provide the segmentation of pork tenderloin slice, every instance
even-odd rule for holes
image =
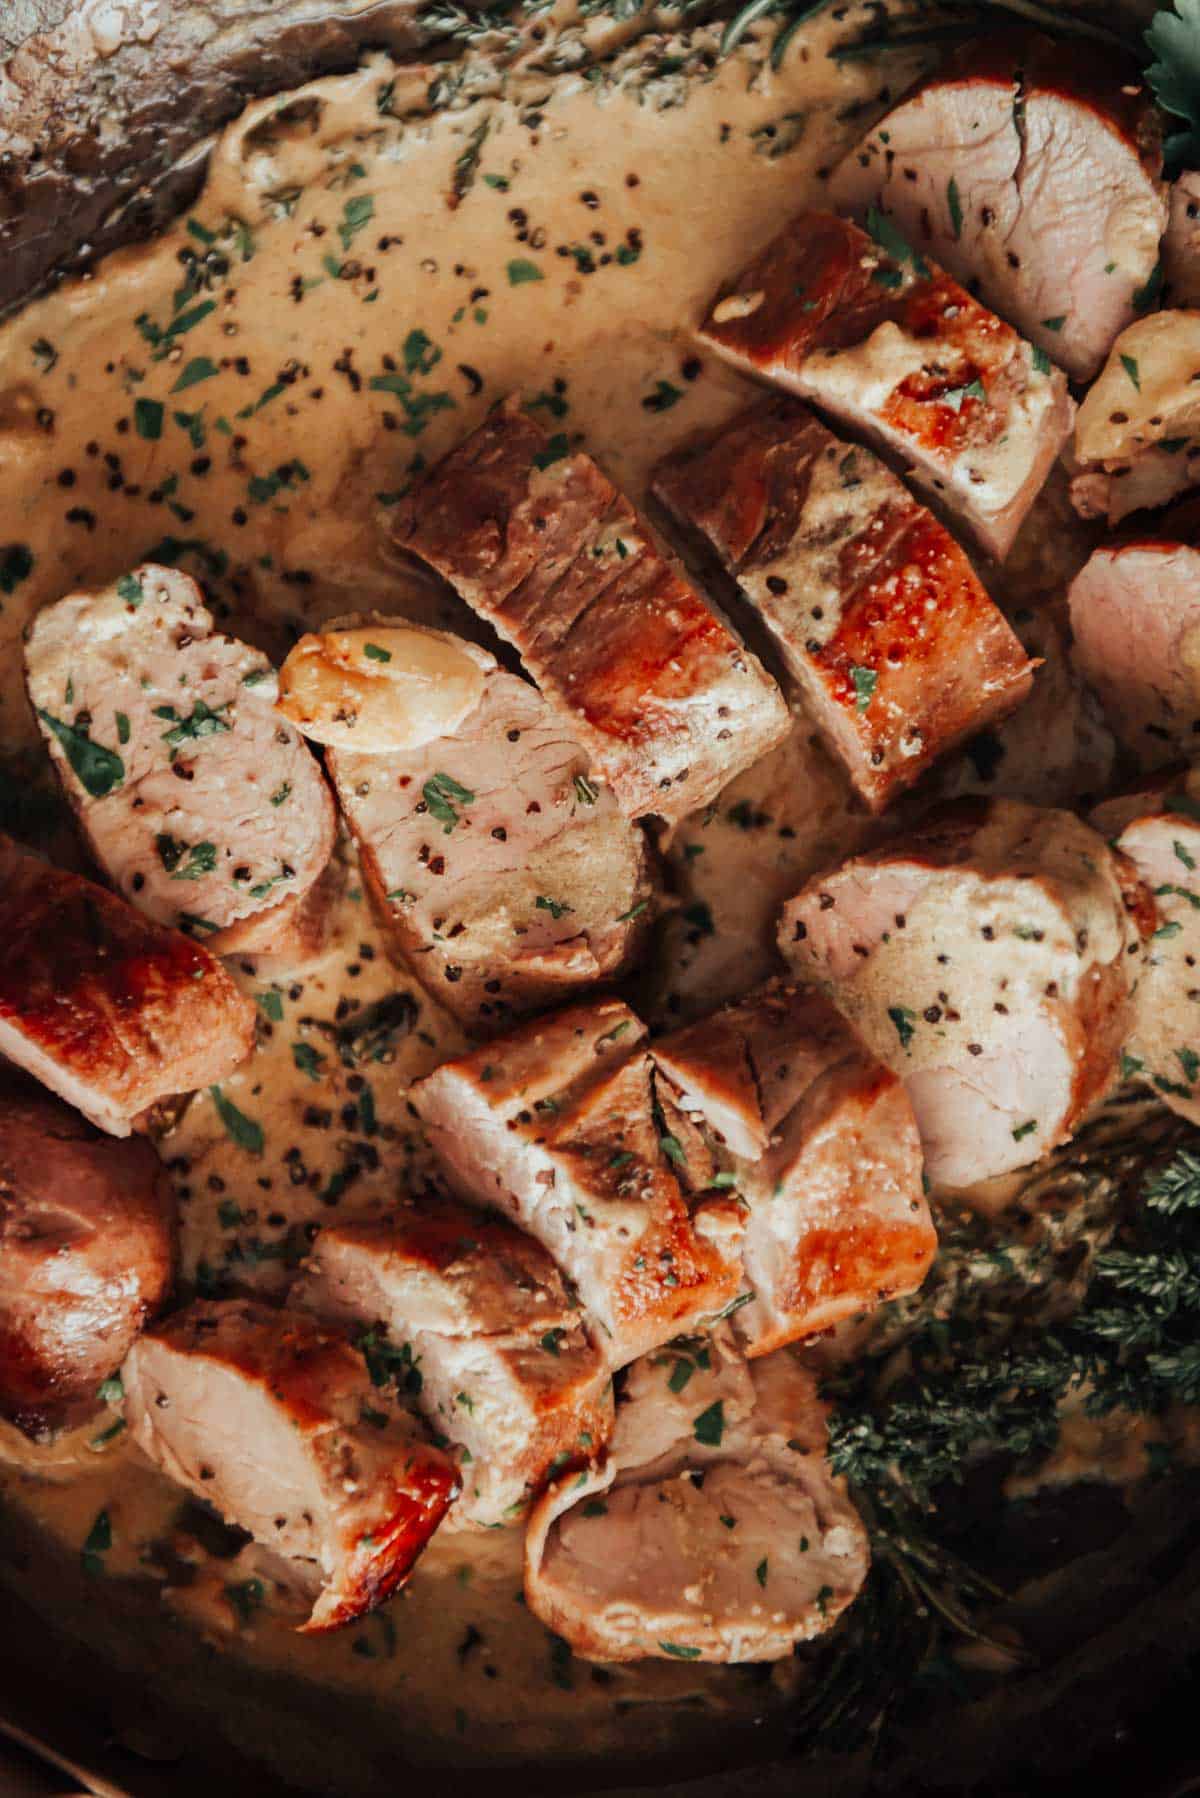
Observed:
[[[578,1306],[570,1299],[554,1261],[539,1243],[498,1216],[431,1193],[405,1202],[385,1218],[326,1226],[316,1239],[305,1275],[295,1290],[299,1301],[333,1319],[465,1337],[562,1331],[578,1323]]]
[[[656,1657],[726,1662],[778,1659],[830,1627],[862,1587],[869,1560],[866,1532],[825,1458],[825,1415],[812,1377],[786,1354],[745,1366],[726,1330],[643,1360],[631,1368],[608,1457],[581,1489],[578,1478],[558,1481],[534,1506],[526,1538],[525,1592],[528,1608],[584,1658],[610,1662]]]
[[[534,686],[502,669],[488,656],[479,703],[452,733],[406,751],[370,755],[332,748],[326,756],[343,813],[356,839],[368,892],[398,955],[440,1002],[473,1029],[492,1033],[516,1015],[548,1006],[581,987],[617,977],[627,968],[644,936],[650,892],[644,835],[622,815],[610,788],[591,777],[588,758]]]
[[[776,640],[799,697],[870,809],[878,812],[952,746],[1010,712],[1030,692],[1033,664],[952,537],[871,451],[836,438],[804,405],[781,398],[751,408],[715,436],[674,453],[655,469],[651,491],[680,525],[700,534],[733,576]]]
[[[1112,1087],[1131,1018],[1143,935],[1153,928],[1153,902],[1126,860],[1072,814],[1004,800],[958,802],[934,809],[912,834],[813,878],[783,910],[779,947],[799,977],[821,985],[879,1058],[904,1080],[920,1132],[927,1173],[935,1186],[962,1186],[1024,1165],[1070,1137],[1086,1111]]]
[[[127,1137],[140,1115],[159,1100],[221,1081],[250,1054],[255,1038],[255,1009],[205,947],[144,917],[105,889],[42,861],[0,835],[0,1052],[109,1134]]]
[[[759,1356],[921,1286],[938,1244],[922,1185],[921,1146],[910,1102],[898,1077],[879,1061],[829,1002],[815,990],[775,979],[738,1002],[654,1043],[654,1058],[684,1112],[703,1121],[732,1155],[730,1177],[749,1207],[743,1254],[747,1300],[733,1316],[747,1355]]]
[[[1164,280],[1170,304],[1175,307],[1194,308],[1200,304],[1200,171],[1191,170],[1183,172],[1170,188],[1168,223],[1161,247]]]
[[[431,1195],[408,1203],[384,1220],[326,1228],[318,1237],[305,1273],[293,1291],[293,1302],[320,1315],[366,1330],[387,1332],[386,1350],[368,1357],[380,1378],[394,1366],[414,1390],[415,1401],[460,1461],[464,1491],[453,1520],[492,1528],[515,1522],[550,1470],[586,1459],[607,1441],[612,1421],[611,1379],[604,1358],[591,1342],[553,1261],[534,1240],[500,1219]]]
[[[1076,664],[1101,701],[1113,731],[1147,769],[1196,754],[1200,736],[1200,550],[1163,535],[1098,548],[1072,582],[1068,594]]]
[[[643,1025],[619,1002],[602,1002],[537,1020],[473,1055],[445,1064],[415,1085],[410,1096],[443,1169],[454,1190],[473,1203],[497,1208],[544,1245],[601,1327],[608,1363],[614,1368],[724,1309],[739,1291],[743,1208],[737,1200],[718,1191],[689,1202],[679,1178],[683,1149],[666,1129],[656,1099]]]
[[[1200,371],[1200,310],[1173,310],[1149,315],[1129,326],[1114,343],[1111,355],[1078,409],[1074,443],[1076,470],[1071,486],[1072,501],[1083,517],[1104,519],[1112,526],[1135,511],[1163,506],[1200,483],[1200,385],[1192,377]]]
[[[100,1385],[116,1373],[139,1332],[162,1307],[171,1289],[175,1262],[174,1204],[165,1170],[151,1146],[143,1140],[113,1141],[45,1092],[0,1070],[0,1414],[36,1441],[73,1427],[98,1410]]]
[[[832,213],[804,212],[715,297],[698,336],[733,366],[794,392],[901,459],[912,480],[955,512],[985,552],[1003,560],[1069,434],[1074,411],[1063,373],[905,240],[888,220],[876,225],[881,242]]]
[[[671,822],[707,803],[726,782],[776,744],[788,729],[787,707],[762,666],[660,550],[648,526],[590,459],[548,437],[514,399],[497,409],[465,443],[419,481],[392,515],[396,545],[435,568],[518,651],[533,679],[630,818],[653,814]]]
[[[1160,239],[1167,222],[1159,112],[1137,68],[1096,45],[1075,44],[1067,57],[1060,42],[1020,28],[988,32],[949,57],[934,73],[920,80],[838,165],[830,189],[835,204],[864,218],[871,206],[880,208],[921,252],[932,256],[1076,380],[1092,379],[1118,335],[1152,299]]]
[[[304,1630],[321,1631],[349,1623],[385,1601],[402,1585],[458,1492],[457,1473],[448,1458],[424,1438],[414,1418],[375,1391],[362,1360],[343,1338],[309,1319],[246,1300],[197,1301],[139,1339],[124,1365],[125,1415],[135,1442],[162,1471],[263,1543],[319,1577],[321,1589]]]
[[[329,859],[335,837],[335,810],[320,769],[297,731],[275,712],[276,674],[259,652],[215,630],[197,583],[178,570],[146,563],[99,592],[72,594],[41,611],[29,629],[25,649],[26,687],[55,767],[101,868],[124,896],[157,923],[189,928],[223,953],[225,932],[250,919],[286,924],[278,915],[281,899],[299,900],[316,883]]]
[[[1200,941],[1200,775],[1194,769],[1163,774],[1144,790],[1107,801],[1094,810],[1091,822],[1129,858],[1153,894],[1159,923],[1145,946],[1130,1033],[1121,1058],[1121,1076],[1147,1084],[1173,1111],[1200,1124],[1200,984],[1196,972]]]

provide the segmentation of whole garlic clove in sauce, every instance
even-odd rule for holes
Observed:
[[[488,652],[452,635],[407,623],[354,621],[301,637],[280,669],[277,708],[306,736],[329,747],[381,754],[415,749],[437,738],[452,734],[480,703],[487,674],[496,666]]]

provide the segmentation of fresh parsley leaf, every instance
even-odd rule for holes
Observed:
[[[913,1037],[916,1014],[906,1007],[889,1007],[888,1015],[896,1030],[902,1048],[907,1049]]]
[[[474,802],[476,795],[447,774],[438,772],[425,782],[422,791],[422,796],[430,814],[442,824],[444,834],[451,834],[461,818],[455,804],[468,805]]]
[[[59,742],[74,774],[92,798],[103,798],[123,783],[125,772],[123,760],[116,752],[96,743],[84,732],[58,719],[39,707],[38,716]]]
[[[949,180],[947,186],[947,200],[951,224],[955,240],[961,239],[963,219],[961,201],[956,181],[953,176]]]
[[[869,708],[877,686],[878,678],[877,671],[869,667],[852,664],[850,673],[855,695],[855,709],[860,715]]]
[[[250,1154],[259,1155],[263,1152],[265,1139],[262,1127],[259,1123],[246,1115],[224,1094],[219,1086],[213,1085],[209,1090],[220,1119],[228,1136],[239,1147]]]
[[[723,1401],[717,1400],[693,1420],[693,1432],[695,1439],[703,1445],[713,1447],[719,1447],[722,1441],[725,1427]]]
[[[1140,392],[1140,371],[1137,359],[1126,354],[1121,354],[1120,359],[1121,365],[1134,388]]]
[[[513,287],[543,280],[544,276],[540,268],[528,259],[512,259],[507,264],[507,277],[509,285]]]

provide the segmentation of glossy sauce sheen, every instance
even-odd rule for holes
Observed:
[[[510,73],[509,95],[426,117],[430,73],[373,62],[359,73],[315,83],[290,109],[275,98],[253,106],[216,146],[205,191],[175,229],[32,306],[0,331],[0,567],[0,750],[34,749],[29,766],[44,767],[20,684],[20,635],[30,615],[68,591],[109,581],[151,552],[180,559],[207,584],[217,621],[280,660],[296,636],[332,617],[373,609],[471,633],[467,610],[400,562],[388,545],[389,517],[419,458],[431,464],[475,427],[499,397],[521,388],[546,430],[574,434],[637,504],[651,465],[691,433],[715,426],[745,403],[746,386],[693,343],[689,330],[719,282],[765,244],[861,132],[862,118],[835,115],[876,92],[879,71],[826,59],[827,41],[859,27],[857,13],[801,31],[777,72],[765,66],[771,35],[683,85],[634,60],[629,88],[577,78]],[[415,988],[402,1000],[352,867],[328,952],[303,969],[232,970],[259,1007],[259,1050],[221,1089],[222,1111],[203,1093],[164,1145],[181,1199],[184,1266],[202,1280],[229,1269],[266,1292],[277,1289],[312,1217],[371,1215],[423,1161],[404,1098],[411,1081],[463,1046],[455,1025]],[[214,1633],[229,1651],[386,1705],[392,1733],[458,1759],[653,1748],[696,1737],[699,1705],[719,1730],[772,1709],[791,1674],[786,1666],[765,1685],[728,1670],[660,1662],[594,1672],[566,1658],[518,1599],[522,1530],[437,1536],[404,1594],[380,1618],[318,1642],[262,1610],[246,1625],[218,1602]],[[106,1573],[129,1574],[176,1514],[180,1493],[139,1463],[104,1416],[54,1449],[33,1450],[2,1425],[0,1492],[77,1552],[103,1509],[112,1523]],[[887,72],[896,94],[918,65],[893,57]],[[699,32],[689,49],[715,49],[716,34]],[[615,43],[625,28],[590,28]]]

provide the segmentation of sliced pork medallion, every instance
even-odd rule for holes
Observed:
[[[1200,550],[1174,536],[1166,521],[1160,534],[1097,549],[1071,584],[1069,599],[1075,661],[1100,699],[1115,735],[1136,753],[1143,767],[1151,768],[1200,753]]]
[[[588,456],[571,448],[564,433],[550,438],[511,400],[420,482],[393,512],[395,542],[436,570],[519,651],[529,672],[628,816],[658,815],[671,823],[709,802],[730,779],[780,741],[789,726],[785,702],[759,663],[662,552],[645,522]]]
[[[678,521],[708,542],[765,621],[808,710],[872,811],[882,811],[896,791],[914,782],[942,752],[1014,708],[1030,690],[1033,665],[953,538],[869,450],[838,440],[800,403],[780,399],[753,408],[706,442],[678,451],[656,469],[652,491]]]
[[[140,1338],[124,1364],[125,1416],[137,1444],[161,1470],[306,1573],[318,1594],[304,1630],[321,1631],[351,1622],[383,1602],[402,1585],[458,1492],[457,1474],[450,1460],[423,1437],[415,1419],[375,1390],[362,1359],[344,1339],[307,1318],[244,1300],[197,1302]]]
[[[1069,433],[1073,411],[1062,372],[906,241],[892,222],[871,213],[874,237],[830,213],[803,212],[715,298],[700,331],[701,338],[733,365],[797,393],[903,459],[916,483],[937,495],[964,522],[987,553],[1004,558]]]
[[[829,1628],[862,1586],[870,1559],[866,1534],[841,1480],[832,1476],[825,1458],[826,1418],[812,1377],[786,1352],[746,1366],[725,1329],[707,1338],[687,1338],[631,1368],[606,1462],[581,1489],[578,1479],[563,1478],[534,1507],[526,1539],[525,1591],[528,1608],[584,1658],[611,1662],[657,1657],[724,1662],[776,1660]]]
[[[24,1069],[111,1135],[127,1136],[143,1112],[162,1099],[220,1081],[249,1055],[255,1038],[255,1009],[205,947],[150,921],[102,887],[47,864],[0,835],[0,1054]]]
[[[1084,1113],[1112,1087],[1129,1027],[1143,935],[1154,927],[1153,902],[1126,859],[1072,814],[1002,800],[964,801],[937,808],[907,836],[814,877],[784,909],[779,944],[797,974],[824,987],[878,1056],[903,1078],[916,1115],[929,1176],[938,1185],[961,1186],[1027,1164],[1070,1137]]]
[[[657,1099],[644,1026],[625,1005],[606,1000],[537,1020],[473,1055],[446,1064],[415,1085],[410,1096],[447,1176],[461,1196],[509,1215],[546,1247],[599,1325],[608,1362],[615,1368],[718,1313],[733,1301],[741,1284],[740,1255],[745,1210],[734,1196],[718,1190],[684,1195],[685,1147],[669,1128]]]
[[[1156,297],[1159,242],[1167,222],[1160,117],[1140,72],[1107,49],[1076,41],[1066,54],[1061,41],[1018,29],[988,30],[915,85],[845,159],[833,176],[835,202],[863,214],[879,206],[921,251],[929,253],[1078,381],[1092,379],[1119,332]]]
[[[831,1327],[835,1322],[920,1286],[936,1249],[936,1238],[922,1186],[921,1147],[911,1106],[899,1078],[881,1063],[822,994],[787,981],[772,981],[736,1003],[655,1043],[654,1058],[683,1114],[706,1125],[730,1153],[733,1181],[750,1208],[743,1254],[748,1301],[733,1316],[738,1333],[752,1357]]]
[[[73,594],[42,610],[29,629],[25,652],[27,689],[53,761],[100,865],[116,887],[145,915],[202,937],[215,952],[269,952],[287,931],[292,914],[322,875],[334,843],[335,809],[320,769],[301,737],[274,709],[276,673],[259,652],[215,630],[197,583],[180,571],[147,563],[99,592]]]
[[[545,1006],[625,969],[645,934],[650,896],[643,832],[622,815],[610,788],[592,779],[586,755],[533,685],[503,670],[488,653],[447,634],[394,626],[370,628],[364,643],[384,673],[440,650],[451,674],[459,663],[471,681],[469,702],[440,717],[415,706],[407,725],[391,711],[385,749],[330,746],[326,754],[341,808],[357,840],[365,882],[397,952],[439,1001],[476,1030],[495,1031],[514,1015]],[[325,722],[290,709],[290,658],[283,671],[285,704],[302,729],[318,734]],[[360,712],[357,740],[385,741]]]
[[[491,1527],[517,1521],[551,1469],[585,1463],[600,1453],[612,1427],[611,1378],[604,1358],[590,1340],[552,1259],[534,1240],[509,1224],[457,1203],[430,1196],[406,1204],[383,1220],[325,1228],[295,1295],[303,1306],[366,1331],[361,1340],[375,1377],[417,1387],[416,1401],[458,1458],[464,1491],[452,1519]]]
[[[1117,340],[1106,365],[1079,408],[1075,436],[1076,472],[1071,484],[1071,499],[1083,517],[1104,519],[1111,525],[1139,510],[1161,507],[1200,483],[1200,311],[1172,310],[1153,314],[1131,325]]]
[[[118,1142],[99,1133],[78,1114],[32,1085],[0,1072],[0,1414],[36,1439],[79,1423],[98,1409],[100,1385],[117,1372],[137,1334],[168,1298],[174,1267],[174,1209],[166,1172],[150,1145],[142,1140]]]
[[[1168,226],[1162,243],[1162,263],[1168,297],[1171,305],[1192,309],[1200,304],[1200,171],[1184,171],[1172,185],[1170,193]]]
[[[1200,773],[1194,771],[1165,773],[1147,789],[1103,803],[1093,814],[1092,822],[1128,856],[1154,896],[1159,922],[1145,948],[1141,975],[1136,993],[1133,1026],[1121,1060],[1122,1074],[1149,1084],[1170,1108],[1200,1124],[1200,790]]]

